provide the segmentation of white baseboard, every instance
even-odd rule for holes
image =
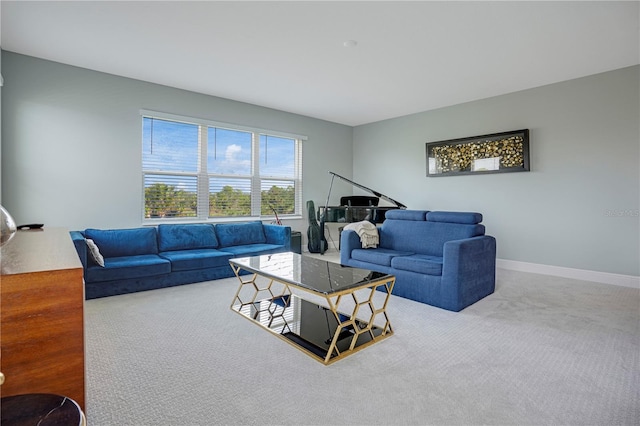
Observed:
[[[579,280],[588,281],[640,289],[640,277],[636,276],[618,274],[602,272],[547,265],[516,261],[501,259],[497,259],[496,264],[497,268],[525,272],[556,276],[575,279]]]

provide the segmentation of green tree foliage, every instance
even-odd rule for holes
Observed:
[[[175,217],[193,217],[197,216],[197,196],[195,193],[178,189],[176,187],[162,183],[156,183],[145,188],[145,217],[150,218]]]
[[[251,201],[250,194],[241,191],[230,186],[224,186],[220,192],[209,194],[209,217],[238,216],[251,216]]]
[[[295,193],[293,185],[285,188],[273,186],[270,189],[261,193],[261,215],[269,215],[273,214],[272,206],[277,210],[278,215],[295,213]]]
[[[174,186],[163,183],[156,183],[145,188],[145,218],[183,217],[197,217],[197,197],[196,193],[179,189]],[[249,194],[229,186],[224,186],[221,191],[209,194],[209,217],[238,217],[251,215],[251,198]],[[293,185],[285,188],[273,186],[268,190],[261,192],[261,215],[269,216],[273,214],[272,205],[276,210],[278,215],[291,214],[295,213],[295,193]]]

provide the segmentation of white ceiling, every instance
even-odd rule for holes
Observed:
[[[500,2],[366,1],[344,2],[333,1],[235,2],[205,1],[139,2],[125,1],[1,1],[0,47],[4,50],[290,112],[353,126],[494,96],[638,64],[639,60],[639,1]],[[357,40],[356,47],[343,47],[346,40]]]

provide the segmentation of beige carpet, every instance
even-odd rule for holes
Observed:
[[[393,296],[388,310],[395,335],[330,366],[326,367],[228,309],[237,285],[236,278],[86,301],[87,402],[86,409],[89,425],[213,425],[314,424],[375,425],[404,424],[638,425],[640,420],[640,291],[634,289],[512,271],[498,270],[497,292],[457,314]]]

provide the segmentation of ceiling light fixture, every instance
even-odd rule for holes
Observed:
[[[352,48],[357,46],[358,42],[355,40],[348,40],[343,42],[343,46],[347,48]]]

